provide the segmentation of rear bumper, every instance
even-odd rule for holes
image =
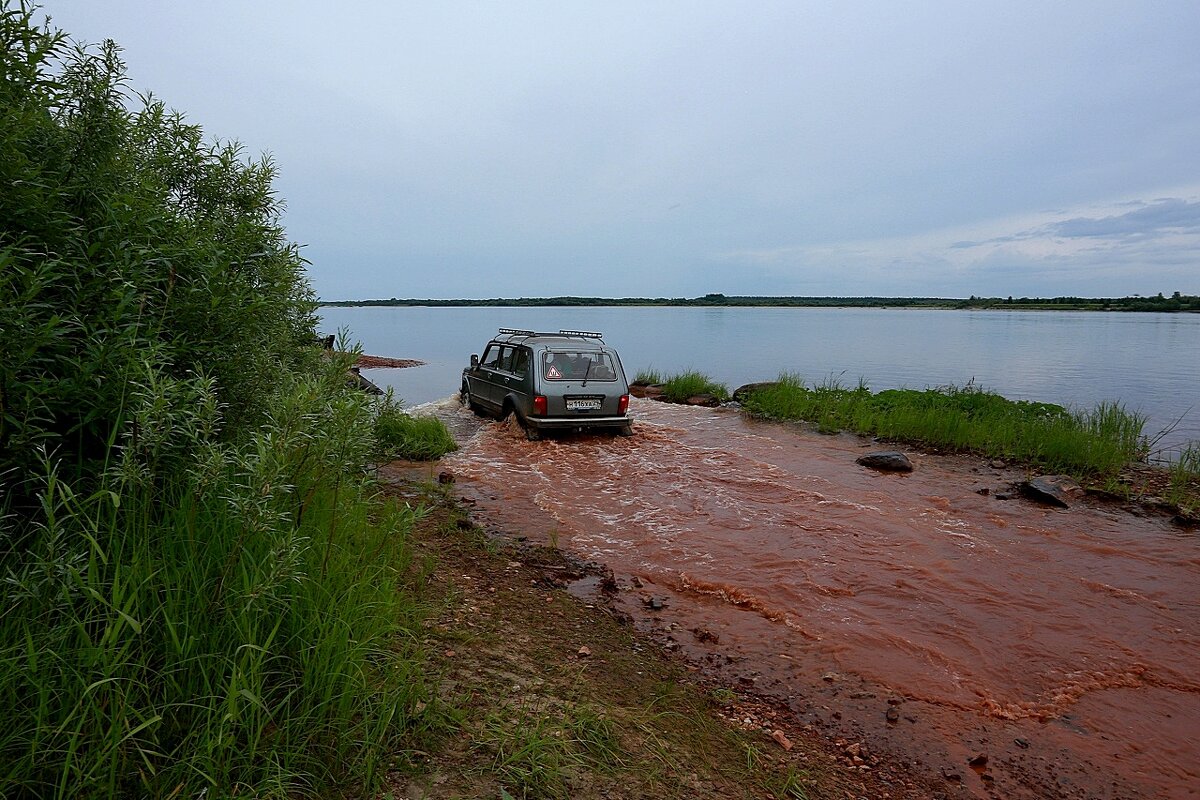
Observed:
[[[586,428],[622,428],[630,424],[632,420],[627,416],[602,416],[590,417],[586,416],[566,417],[539,417],[529,416],[524,419],[526,425],[536,430],[566,430]]]

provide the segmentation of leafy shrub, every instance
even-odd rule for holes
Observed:
[[[374,418],[366,396],[345,388],[346,357],[323,358],[314,344],[313,305],[296,246],[284,239],[269,158],[245,163],[236,145],[204,145],[200,130],[152,99],[129,112],[119,51],[110,41],[96,51],[70,47],[62,34],[34,24],[30,7],[4,1],[0,11],[0,359],[0,717],[0,795],[33,797],[300,796],[378,781],[387,756],[437,711],[420,672],[421,653],[401,631],[418,613],[400,584],[409,556],[406,534],[419,511],[375,506],[363,472],[375,447]]]
[[[237,439],[262,420],[279,375],[300,367],[314,331],[313,302],[297,247],[287,241],[279,221],[280,205],[272,190],[275,169],[269,158],[245,162],[237,144],[205,144],[200,129],[152,98],[133,111],[127,108],[126,76],[118,47],[111,41],[92,51],[70,46],[63,34],[34,26],[31,10],[5,2],[0,15],[0,38],[5,74],[0,82],[0,180],[6,188],[0,195],[0,350],[5,354],[0,371],[0,479],[10,493],[25,494],[20,479],[36,470],[37,452],[52,449],[63,467],[92,480],[127,421],[131,392],[157,375],[212,378],[223,413],[222,437]]]

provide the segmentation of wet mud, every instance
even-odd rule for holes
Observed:
[[[1018,498],[1001,499],[1022,473],[994,469],[978,459],[930,457],[910,451],[916,470],[909,475],[876,473],[853,463],[871,444],[852,436],[823,436],[792,427],[750,421],[734,412],[635,401],[636,437],[581,436],[528,443],[514,423],[481,423],[450,401],[436,406],[464,446],[444,462],[486,526],[531,537],[610,566],[617,581],[616,606],[718,680],[786,704],[804,724],[944,779],[949,794],[1014,798],[1200,797],[1200,539],[1163,518],[1086,500],[1067,510],[1045,508]]]

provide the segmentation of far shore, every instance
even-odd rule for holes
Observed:
[[[1017,310],[1200,313],[1200,296],[1175,293],[1169,296],[1159,294],[1144,297],[1137,295],[1115,298],[1056,297],[1052,298],[978,297],[961,298],[913,297],[731,296],[714,293],[695,298],[635,297],[613,298],[569,296],[534,298],[450,299],[377,299],[320,301],[318,305],[324,307],[626,307],[634,306],[675,307],[860,308],[898,308],[957,310]]]

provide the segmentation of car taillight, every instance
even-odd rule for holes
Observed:
[[[536,395],[533,400],[533,414],[537,416],[546,416],[548,413],[548,402],[546,397],[542,395]]]
[[[629,395],[625,394],[625,395],[620,396],[618,404],[618,414],[622,415],[626,414],[629,403]]]

